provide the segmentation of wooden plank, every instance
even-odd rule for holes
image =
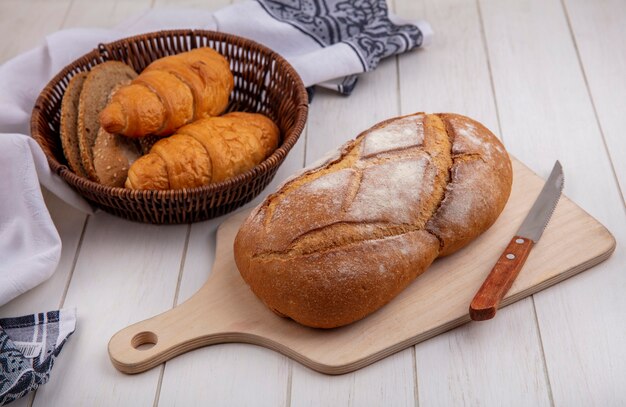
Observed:
[[[291,407],[308,406],[312,407],[325,406],[415,406],[415,381],[413,361],[413,348],[411,347],[353,373],[331,377],[320,374],[295,362],[293,366],[293,382],[291,390]]]
[[[4,39],[0,44],[0,64],[15,56],[42,43],[44,36],[59,29],[63,22],[71,0],[2,0],[0,4],[0,31],[5,34]]]
[[[217,10],[228,5],[233,2],[230,0],[212,0],[208,1],[202,0],[153,0],[153,8],[163,7],[167,7],[188,8],[201,8],[207,10]]]
[[[626,109],[626,47],[624,43],[626,36],[626,2],[619,0],[591,1],[577,0],[567,0],[563,2],[570,24],[570,28],[574,37],[589,91],[593,99],[597,115],[613,167],[621,188],[622,199],[625,200],[626,186],[626,144],[624,140],[624,130],[626,126],[626,118],[623,113]]]
[[[187,225],[170,226],[166,227],[134,223],[101,212],[90,218],[65,302],[66,307],[77,307],[77,332],[68,343],[63,355],[63,374],[52,375],[48,385],[38,391],[34,405],[61,405],[69,403],[77,405],[147,405],[153,403],[160,371],[155,370],[146,374],[130,377],[116,371],[108,359],[106,351],[108,340],[115,331],[124,326],[168,309],[173,301],[187,229]]]
[[[160,392],[159,405],[163,406],[182,405],[197,405],[200,400],[206,405],[217,406],[239,405],[244,406],[287,406],[287,386],[290,366],[290,362],[287,358],[268,349],[247,344],[221,344],[203,348],[186,354],[167,363]]]
[[[399,58],[400,90],[400,101],[402,113],[406,114],[418,111],[435,112],[452,112],[462,114],[478,120],[499,136],[497,112],[491,90],[488,62],[481,37],[481,26],[475,2],[463,0],[446,0],[442,1],[426,0],[415,1],[407,0],[398,0],[398,13],[405,18],[423,18],[432,25],[434,32],[433,41],[430,46],[412,52]]]
[[[502,400],[507,400],[506,406],[550,406],[550,400],[546,384],[541,353],[536,350],[541,342],[534,321],[528,318],[528,302],[521,301],[499,311],[494,320],[478,323],[470,323],[453,331],[417,345],[416,351],[420,405],[437,405],[442,406],[465,405],[479,405],[492,406],[503,405]],[[518,340],[510,338],[510,332],[522,333],[522,337]],[[526,377],[520,377],[521,372],[529,375]],[[445,356],[444,351],[448,352],[451,356]],[[499,368],[499,374],[493,372]]]
[[[499,311],[495,320],[485,323],[472,323],[439,336],[416,346],[419,403],[423,405],[440,405],[479,402],[486,400],[496,400],[505,405],[518,405],[522,399],[532,404],[543,405],[548,400],[549,388],[545,376],[532,301],[526,298],[516,305]],[[456,0],[437,1],[431,0],[416,2],[406,0],[397,2],[399,13],[405,17],[422,18],[430,22],[435,33],[432,46],[412,53],[400,59],[400,77],[402,85],[400,89],[402,114],[423,110],[431,112],[455,112],[467,115],[480,121],[498,135],[499,131],[497,112],[492,92],[488,62],[482,39],[480,18],[475,2]],[[490,340],[491,333],[498,329],[498,341]],[[502,242],[503,249],[510,236]],[[474,371],[478,374],[460,374]],[[485,363],[489,359],[498,363]]]
[[[74,0],[69,8],[67,18],[66,28],[72,27],[109,28],[119,23],[127,18],[151,7],[152,0],[114,0],[100,1],[96,2],[87,0]]]
[[[626,375],[626,350],[623,339],[626,335],[626,299],[617,288],[626,286],[626,275],[622,272],[626,258],[623,243],[626,238],[626,222],[623,205],[594,115],[582,72],[561,3],[557,0],[546,1],[538,0],[502,1],[488,0],[481,3],[495,87],[503,130],[508,148],[545,177],[556,158],[562,162],[565,174],[565,193],[611,229],[619,243],[613,258],[593,270],[535,296],[539,324],[554,401],[558,405],[619,405],[626,402],[626,394],[623,389],[623,379]]]

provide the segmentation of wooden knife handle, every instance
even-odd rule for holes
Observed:
[[[502,254],[475,296],[470,305],[469,311],[471,319],[475,321],[481,321],[493,318],[502,299],[508,291],[522,268],[534,244],[532,240],[518,236],[514,236]]]

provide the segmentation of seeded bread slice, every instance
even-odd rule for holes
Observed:
[[[93,163],[93,149],[99,129],[99,121],[98,117],[100,112],[106,105],[110,94],[115,86],[120,83],[134,79],[137,75],[135,71],[129,66],[119,61],[108,61],[94,67],[89,73],[84,83],[82,91],[80,96],[78,108],[78,135],[81,158],[83,166],[90,179],[97,182],[99,181],[98,175]]]
[[[141,149],[138,141],[121,135],[108,133],[102,127],[98,131],[93,150],[93,162],[96,173],[100,183],[104,185],[116,187],[123,187],[131,164],[141,156]]]
[[[77,129],[78,111],[79,99],[84,82],[88,75],[88,72],[81,72],[71,78],[62,100],[60,124],[60,133],[63,152],[72,171],[78,175],[86,178],[87,174],[83,168],[80,152]]]

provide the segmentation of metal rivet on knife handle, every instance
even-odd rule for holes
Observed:
[[[479,321],[490,319],[494,317],[501,300],[510,288],[513,282],[519,273],[534,243],[526,238],[522,244],[517,243],[518,236],[515,236],[510,242],[474,298],[470,306],[470,316],[472,320]]]

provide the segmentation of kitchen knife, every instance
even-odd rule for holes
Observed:
[[[500,302],[511,286],[524,264],[533,246],[540,238],[552,215],[563,190],[564,177],[561,165],[557,160],[551,173],[539,195],[517,232],[500,257],[470,304],[469,311],[471,319],[475,321],[487,320],[494,317]]]

